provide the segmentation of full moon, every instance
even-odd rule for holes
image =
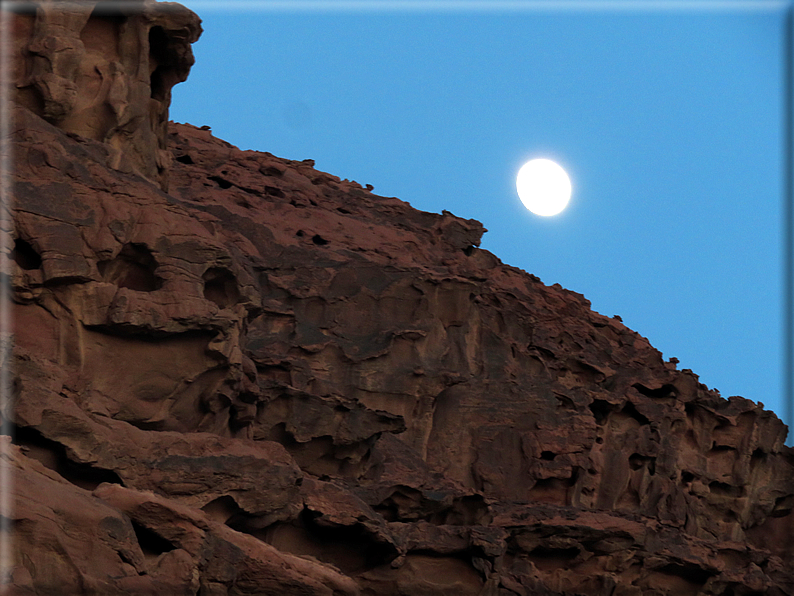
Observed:
[[[517,175],[516,186],[519,197],[527,209],[540,216],[553,216],[561,212],[567,205],[570,199],[572,189],[570,180],[564,169],[553,161],[543,158],[530,160],[522,166]]]

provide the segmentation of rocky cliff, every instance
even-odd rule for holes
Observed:
[[[37,2],[13,14],[13,90],[11,209],[4,266],[13,294],[13,399],[1,413],[14,432],[4,439],[3,463],[13,469],[12,508],[1,513],[12,521],[13,557],[2,575],[12,594],[337,595],[489,596],[794,595],[794,450],[784,446],[786,428],[771,412],[739,396],[724,400],[617,320],[594,313],[582,295],[540,281],[477,247],[484,229],[477,221],[423,212],[302,163],[237,148],[194,126],[166,122],[170,87],[188,75],[199,19],[181,6],[146,1],[133,11],[108,11],[103,4]]]

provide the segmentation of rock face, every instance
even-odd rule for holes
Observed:
[[[20,57],[31,75],[17,93],[13,128],[13,213],[6,267],[13,291],[13,402],[1,413],[14,427],[13,441],[4,436],[3,463],[13,470],[11,509],[14,555],[3,575],[15,594],[355,595],[488,596],[788,595],[794,593],[794,451],[783,444],[787,428],[770,412],[742,397],[721,398],[617,320],[597,314],[580,294],[551,286],[477,248],[484,229],[478,221],[422,212],[299,162],[236,148],[191,125],[161,123],[169,92],[153,100],[153,80],[167,87],[186,76],[199,20],[183,9],[144,2],[139,12],[98,16],[93,2],[66,10],[42,1],[36,14],[17,14]],[[102,62],[83,38],[115,43],[120,53],[86,80],[87,65]],[[146,114],[134,125],[112,109],[127,88],[125,115]],[[109,89],[91,104],[82,85]],[[157,66],[139,69],[158,42]]]
[[[115,169],[139,173],[156,180],[166,190],[170,153],[167,147],[168,110],[172,86],[186,79],[194,60],[190,46],[201,34],[200,21],[196,15],[179,4],[146,0],[120,2],[41,0],[15,3],[5,54],[12,56],[11,99],[66,132],[103,142],[111,152],[110,164]]]

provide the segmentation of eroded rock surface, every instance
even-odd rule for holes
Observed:
[[[9,38],[3,54],[12,56],[9,86],[13,100],[65,131],[105,143],[110,150],[112,167],[136,172],[158,181],[166,189],[170,158],[166,137],[172,86],[185,80],[194,61],[191,46],[201,35],[200,19],[191,11],[177,3],[142,0],[119,2],[91,0],[27,0],[9,5]]]
[[[584,298],[503,263],[478,247],[483,225],[449,214],[427,214],[302,163],[238,149],[194,126],[171,123],[166,138],[169,190],[162,190],[163,173],[121,167],[112,137],[69,128],[67,115],[24,98],[14,113],[13,226],[3,231],[12,250],[6,255],[14,302],[14,406],[2,413],[15,427],[14,445],[5,440],[4,460],[14,469],[12,509],[1,513],[13,521],[15,556],[6,576],[18,594],[361,595],[784,595],[794,593],[794,452],[783,444],[787,428],[773,414],[741,396],[725,399],[671,362],[617,319],[594,313]],[[92,10],[75,10],[71,32]],[[50,23],[52,4],[35,18]],[[119,33],[129,17],[116,15]]]

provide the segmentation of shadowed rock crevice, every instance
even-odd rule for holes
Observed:
[[[240,297],[236,278],[234,274],[226,268],[218,267],[212,267],[205,272],[202,277],[204,284],[203,294],[204,298],[214,303],[220,308],[227,308],[236,304]]]
[[[154,26],[149,31],[149,46],[150,58],[155,67],[150,76],[150,88],[151,98],[159,102],[165,101],[167,96],[168,90],[177,82],[178,82],[174,72],[166,66],[169,62],[168,41],[168,36],[162,26]]]
[[[22,269],[27,271],[40,269],[42,265],[42,259],[39,253],[33,247],[30,243],[23,239],[18,238],[14,240],[14,246],[11,255],[11,259]]]
[[[219,176],[209,176],[208,179],[214,182],[222,189],[227,189],[232,188],[233,184],[227,180]]]
[[[74,461],[68,457],[66,449],[62,444],[45,438],[37,430],[30,428],[15,426],[12,432],[14,443],[20,447],[22,454],[36,460],[72,484],[85,490],[91,491],[103,483],[110,483],[123,485],[121,478],[113,471]]]
[[[163,280],[156,273],[158,263],[149,248],[141,244],[129,243],[124,245],[118,255],[112,259],[98,262],[97,267],[104,280],[120,287],[142,292],[152,292],[162,288]]]
[[[265,531],[254,534],[265,542],[283,551],[300,556],[311,557],[335,566],[346,574],[357,573],[383,564],[386,558],[383,547],[374,548],[371,541],[362,539],[362,533],[354,531],[336,531],[325,529],[318,530],[311,527],[311,521],[306,522],[302,520],[297,520],[291,524],[279,524]]]
[[[133,520],[132,525],[138,544],[146,558],[156,558],[167,552],[173,551],[175,547],[172,543],[148,528]]]

